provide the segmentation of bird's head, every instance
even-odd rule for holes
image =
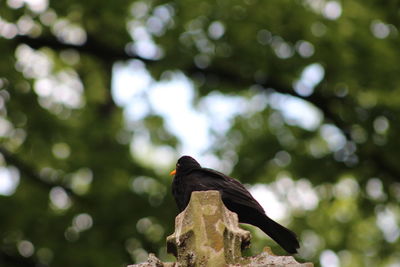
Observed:
[[[174,175],[177,173],[184,173],[191,170],[195,168],[201,168],[201,165],[193,158],[189,156],[183,156],[177,161],[176,165],[176,169],[172,171],[171,171],[170,175]]]

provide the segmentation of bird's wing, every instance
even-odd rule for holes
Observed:
[[[232,204],[250,207],[255,209],[264,214],[266,214],[261,206],[253,197],[247,189],[238,181],[217,171],[210,169],[206,168],[202,168],[192,172],[191,176],[196,177],[196,182],[198,186],[204,190],[217,190],[221,192],[222,196],[222,200],[227,204],[226,202],[231,202]]]

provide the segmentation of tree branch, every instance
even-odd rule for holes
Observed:
[[[131,54],[125,51],[124,48],[115,48],[108,46],[104,45],[93,37],[89,36],[87,37],[87,41],[81,45],[77,45],[65,43],[62,42],[53,36],[42,36],[37,38],[33,38],[28,36],[19,36],[15,38],[16,42],[26,44],[35,49],[38,49],[44,47],[49,47],[55,50],[73,49],[83,53],[89,54],[96,57],[106,61],[113,62],[119,60],[123,60],[138,59],[146,63],[150,63],[154,61],[152,60],[146,59],[135,54]]]

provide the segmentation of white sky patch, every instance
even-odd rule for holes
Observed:
[[[321,113],[310,104],[297,98],[276,93],[269,97],[262,93],[254,95],[251,99],[234,95],[226,95],[219,92],[211,93],[200,100],[197,107],[192,104],[195,98],[195,90],[190,80],[185,76],[178,72],[167,74],[168,78],[158,82],[153,80],[142,62],[134,60],[127,64],[118,64],[113,68],[112,93],[116,103],[124,108],[127,121],[139,122],[151,112],[164,118],[167,130],[177,136],[181,143],[176,152],[161,145],[160,150],[154,147],[145,129],[141,129],[142,134],[138,134],[140,128],[136,127],[136,133],[131,148],[134,155],[143,155],[142,161],[156,161],[161,158],[172,160],[181,155],[191,155],[210,167],[221,166],[222,162],[217,160],[213,155],[205,155],[215,139],[213,134],[222,135],[230,128],[233,118],[239,114],[257,112],[265,108],[268,103],[276,109],[280,110],[288,122],[310,130],[317,128],[321,121]],[[163,163],[168,166],[168,161]]]
[[[270,99],[270,103],[272,107],[281,111],[287,123],[294,125],[296,125],[308,130],[315,130],[320,124],[322,120],[322,115],[319,110],[309,103],[303,100],[287,95],[276,93],[272,93]]]
[[[0,137],[8,137],[13,130],[13,126],[9,121],[2,117],[0,117]]]
[[[113,97],[117,103],[125,108],[126,115],[128,120],[140,121],[151,111],[163,117],[165,120],[167,128],[176,135],[182,143],[181,153],[197,156],[210,145],[210,137],[208,133],[209,129],[209,121],[205,115],[193,109],[192,104],[194,97],[194,90],[189,81],[182,74],[172,74],[172,79],[167,81],[155,82],[151,77],[144,67],[143,63],[137,61],[133,61],[126,65],[121,64],[115,66],[114,71],[113,84]],[[159,153],[152,149],[150,141],[147,137],[142,136],[135,144],[137,154],[141,151],[147,151],[147,155],[155,154],[165,155],[165,148]]]
[[[287,216],[288,212],[287,208],[283,203],[279,201],[276,195],[273,190],[271,190],[269,186],[262,184],[257,184],[249,188],[250,192],[253,196],[260,204],[264,209],[267,215],[275,220],[282,220]]]
[[[135,41],[129,48],[136,54],[144,58],[151,59],[159,59],[163,54],[162,50],[155,44],[150,33],[148,31],[145,26],[134,23],[128,24],[129,31],[131,35]]]
[[[161,116],[165,119],[167,129],[177,136],[182,144],[178,152],[180,155],[185,154],[200,158],[203,152],[207,150],[212,143],[213,138],[209,131],[212,129],[218,133],[224,134],[229,128],[231,124],[230,120],[239,113],[244,111],[246,107],[246,99],[236,96],[226,96],[220,93],[213,93],[201,100],[199,106],[199,110],[193,107],[195,92],[191,82],[183,75],[179,73],[172,73],[170,79],[159,82],[155,82],[146,70],[143,64],[139,61],[131,61],[128,65],[119,64],[114,67],[112,84],[113,88],[112,93],[117,104],[125,108],[125,113],[128,121],[139,121],[151,112]],[[165,155],[165,153],[157,153],[152,147],[151,141],[145,136],[137,136],[134,138],[139,138],[135,143],[134,153],[145,152],[146,156],[160,154]]]
[[[322,267],[338,267],[340,266],[340,262],[339,258],[336,253],[331,250],[324,250],[320,255],[320,263]]]
[[[304,179],[299,180],[295,182],[295,187],[289,188],[288,189],[287,197],[288,197],[289,202],[293,208],[303,210],[312,210],[316,208],[318,206],[319,200],[317,193],[316,193],[311,184],[308,180]]]
[[[17,169],[13,167],[0,167],[0,195],[10,196],[14,193],[19,183],[20,177],[19,178],[19,173]]]
[[[146,70],[143,63],[134,59],[127,64],[116,64],[113,69],[112,86],[112,95],[116,103],[124,108],[125,115],[128,120],[133,120],[135,121],[143,119],[150,111],[149,103],[146,99],[146,91],[150,86],[153,81],[150,75]]]
[[[331,124],[324,124],[320,129],[320,133],[323,138],[328,144],[330,150],[333,151],[338,151],[338,150],[343,148],[346,143],[346,138],[340,130],[335,126]]]
[[[336,198],[341,199],[356,198],[358,195],[360,190],[359,185],[355,178],[356,177],[350,176],[347,177],[342,179],[337,183],[335,184],[334,189],[334,194]]]
[[[215,22],[211,23],[208,29],[208,33],[211,38],[216,40],[217,39],[221,38],[225,32],[225,27],[223,23],[219,21],[213,21]]]
[[[34,90],[40,98],[39,103],[46,108],[51,109],[52,105],[56,103],[62,104],[68,108],[74,109],[77,108],[81,108],[84,104],[84,99],[82,95],[83,91],[83,86],[78,76],[74,71],[70,70],[66,70],[47,77],[36,79],[34,86]]]
[[[150,104],[156,112],[165,118],[167,127],[178,136],[182,143],[182,152],[186,154],[196,155],[205,149],[210,145],[210,136],[208,132],[209,128],[210,128],[209,121],[205,115],[193,109],[191,104],[194,97],[194,90],[189,81],[182,75],[176,75],[171,81],[158,83],[154,87],[150,89],[148,95]]]
[[[335,19],[341,18],[340,17],[342,13],[342,7],[340,2],[336,1],[315,0],[306,0],[305,2],[312,8],[314,12],[318,14],[322,14],[325,18],[332,20],[337,20]]]
[[[377,214],[376,224],[384,234],[384,237],[388,242],[393,243],[397,241],[399,239],[400,235],[400,230],[398,224],[399,220],[399,216],[396,213],[397,210],[391,207],[387,207],[382,211],[378,211]]]
[[[286,102],[286,108],[282,110],[285,117],[294,122],[298,125],[306,129],[311,130],[316,129],[319,125],[321,121],[320,113],[313,107],[307,102],[296,99],[290,98]]]
[[[327,19],[334,20],[338,19],[341,16],[342,12],[342,8],[340,3],[336,1],[328,1],[325,5],[322,11],[323,16],[327,18]]]
[[[25,2],[29,7],[32,11],[39,13],[40,13],[46,10],[48,6],[48,0],[25,0]]]
[[[26,78],[31,78],[35,79],[48,77],[51,73],[53,69],[53,63],[47,54],[41,51],[35,50],[24,44],[18,46],[15,52],[15,55],[17,59],[17,64],[16,64],[18,71],[22,72]]]
[[[87,38],[87,34],[85,30],[78,24],[76,24],[66,19],[59,19],[53,24],[52,25],[52,31],[53,33],[61,42],[71,44],[78,45],[82,45],[86,42]]]
[[[325,74],[325,71],[321,64],[317,63],[314,63],[304,68],[304,69],[299,80],[294,83],[293,87],[296,92],[297,93],[302,96],[307,96],[311,95],[314,91],[315,86],[322,80]]]
[[[205,115],[195,110],[192,104],[194,97],[194,90],[191,84],[187,78],[181,74],[177,73],[171,73],[171,79],[159,82],[155,82],[140,61],[132,61],[126,65],[120,64],[115,66],[113,72],[112,90],[113,96],[117,104],[124,107],[126,116],[128,121],[135,121],[139,122],[151,112],[161,116],[165,119],[167,129],[177,136],[183,145],[179,148],[179,154],[187,154],[195,156],[199,156],[210,144],[209,128],[209,121]],[[162,158],[172,160],[172,152],[165,146],[154,148],[148,136],[144,133],[140,135],[135,135],[132,146],[132,150],[135,155],[144,155],[142,160],[151,159],[157,160]],[[162,165],[168,165],[167,161]]]
[[[175,157],[175,153],[171,147],[167,146],[154,146],[151,141],[149,136],[140,132],[139,134],[136,134],[131,143],[130,149],[133,157],[144,165],[154,168],[156,172],[159,172],[160,174],[167,173],[172,164]]]
[[[231,124],[231,120],[237,115],[245,112],[247,102],[244,98],[237,96],[228,96],[218,92],[214,92],[207,96],[201,101],[200,106],[200,112],[207,114],[210,119],[210,125],[213,129],[219,133],[224,134],[230,128]]]
[[[29,8],[30,9],[34,12],[37,13],[41,13],[45,11],[48,7],[48,0],[8,0],[7,3],[9,7],[17,9],[17,8],[21,8],[25,2]]]
[[[152,79],[148,72],[145,70],[143,62],[138,61],[134,60],[126,64],[116,64],[113,69],[113,73],[112,86],[113,87],[112,94],[114,99],[118,105],[123,106],[128,105],[134,101],[136,97],[142,93],[151,85]]]

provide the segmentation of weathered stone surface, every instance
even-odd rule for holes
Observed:
[[[250,239],[250,233],[238,227],[238,219],[236,214],[228,210],[223,204],[218,191],[207,191],[207,193],[203,192],[193,192],[191,198],[190,202],[186,209],[176,217],[175,226],[175,232],[167,238],[167,251],[174,254],[182,266],[223,266],[228,264],[237,262],[241,257],[241,247],[248,246]]]
[[[126,266],[129,267],[177,267],[179,266],[178,263],[173,263],[169,262],[165,263],[161,262],[154,254],[150,253],[147,261],[139,264],[132,265]]]
[[[238,265],[229,265],[231,266],[235,266],[256,267],[313,267],[313,263],[299,263],[291,256],[277,256],[272,253],[270,248],[269,247],[265,247],[263,252],[261,254],[251,257],[245,258],[250,261],[246,264]]]
[[[195,266],[204,267],[235,266],[258,267],[278,267],[282,266],[297,267],[313,267],[312,263],[299,264],[292,256],[275,256],[268,247],[261,254],[251,257],[242,257],[241,250],[249,245],[251,236],[249,232],[244,230],[239,227],[237,215],[226,208],[223,203],[218,191],[205,191],[201,192],[193,192],[189,203],[185,210],[176,217],[175,222],[175,232],[171,235],[167,237],[167,251],[175,255],[177,259],[177,263],[163,263],[152,254],[150,254],[148,261],[140,264],[127,266],[130,267],[170,267],[174,266],[185,267]]]

